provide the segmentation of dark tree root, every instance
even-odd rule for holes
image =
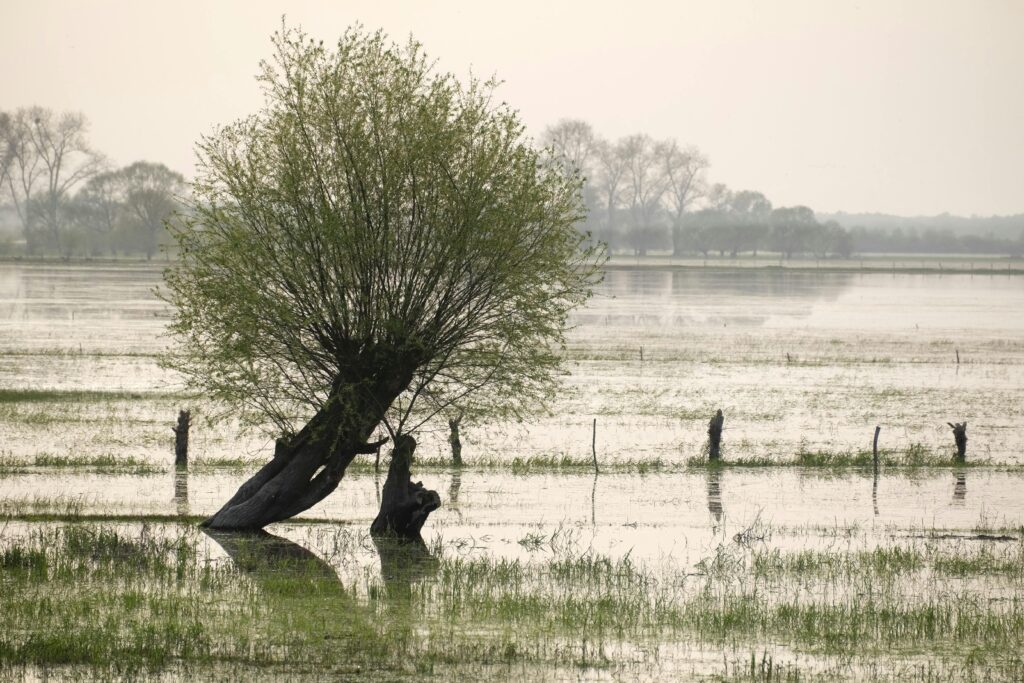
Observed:
[[[416,443],[412,436],[405,435],[397,437],[388,473],[383,489],[380,511],[370,528],[373,537],[394,537],[423,544],[421,531],[430,513],[439,508],[441,503],[439,495],[434,491],[426,489],[421,482],[412,482],[410,470]]]

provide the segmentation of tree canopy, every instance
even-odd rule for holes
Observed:
[[[532,146],[515,111],[494,99],[496,83],[438,73],[417,42],[395,46],[383,34],[351,29],[331,48],[296,29],[283,28],[273,37],[274,57],[262,63],[258,77],[266,102],[259,113],[218,128],[198,143],[199,166],[186,219],[176,235],[182,258],[166,271],[167,297],[176,310],[172,328],[182,342],[172,362],[196,388],[236,408],[249,425],[270,425],[278,434],[293,435],[315,414],[348,402],[387,376],[396,396],[384,409],[383,422],[392,435],[410,431],[448,407],[515,419],[543,405],[553,389],[568,312],[589,297],[603,253],[575,229],[582,216],[580,177]]]

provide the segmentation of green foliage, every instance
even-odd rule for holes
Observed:
[[[167,298],[177,309],[172,328],[183,344],[169,363],[186,374],[194,387],[240,410],[247,425],[273,424],[280,433],[292,432],[342,390],[358,392],[387,376],[406,389],[388,413],[388,427],[408,431],[453,404],[464,412],[518,418],[550,398],[568,311],[588,298],[603,254],[585,246],[575,226],[581,218],[580,179],[530,146],[515,111],[492,102],[496,83],[435,73],[419,44],[390,45],[382,34],[349,30],[332,50],[295,29],[282,28],[274,37],[275,56],[260,67],[266,106],[257,114],[217,129],[198,144],[199,166],[188,219],[176,235],[182,256],[166,273]]]

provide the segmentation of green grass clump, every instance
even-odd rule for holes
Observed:
[[[874,464],[873,451],[836,451],[814,450],[801,447],[794,456],[778,458],[767,456],[753,456],[727,457],[713,462],[708,460],[706,454],[691,457],[686,460],[686,468],[698,468],[710,466],[744,468],[797,467],[831,469],[871,468]],[[999,465],[986,458],[969,458],[964,462],[956,462],[951,453],[930,450],[920,444],[912,444],[904,450],[879,450],[879,467],[890,469],[997,467],[1014,470],[1018,465]]]
[[[17,457],[10,455],[0,455],[0,474],[10,475],[39,470],[73,470],[107,474],[130,474],[147,475],[167,471],[168,467],[160,467],[142,459],[129,456],[116,456],[109,454],[89,455],[67,454],[56,454],[44,452],[25,457]]]

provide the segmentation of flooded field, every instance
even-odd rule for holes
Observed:
[[[450,468],[445,430],[424,434],[414,478],[440,493],[443,503],[424,528],[431,554],[413,559],[369,539],[383,481],[369,458],[352,467],[336,494],[290,523],[274,525],[268,538],[206,535],[195,524],[222,504],[271,451],[267,439],[238,433],[234,422],[206,423],[217,409],[186,393],[174,371],[157,366],[169,313],[153,291],[161,282],[157,267],[0,264],[0,593],[2,678],[36,680],[55,674],[81,678],[254,679],[367,678],[618,680],[1018,680],[1024,677],[1024,284],[1015,275],[659,268],[612,269],[589,306],[574,316],[563,387],[551,414],[526,425],[463,424],[463,470]],[[174,472],[170,426],[185,406],[196,412],[190,473]],[[707,466],[702,455],[708,420],[718,408],[725,414],[723,466]],[[954,468],[950,422],[968,422],[967,463]],[[869,463],[875,425],[883,464],[876,477]],[[600,475],[590,466],[593,420]]]

